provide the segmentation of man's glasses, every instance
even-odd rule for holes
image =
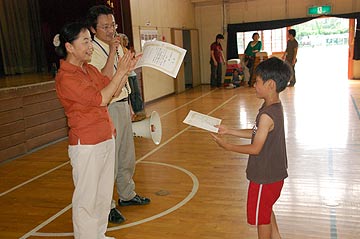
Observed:
[[[101,26],[97,26],[97,28],[99,28],[105,31],[114,30],[116,30],[118,28],[118,24],[114,24],[116,23],[113,24],[109,26],[110,25]]]

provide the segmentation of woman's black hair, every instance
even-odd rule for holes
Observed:
[[[65,49],[65,44],[66,42],[71,43],[78,38],[80,32],[87,30],[87,25],[83,22],[73,22],[71,23],[65,24],[61,30],[59,35],[60,45],[55,48],[57,55],[63,58],[66,58],[67,54],[66,47]]]
[[[258,32],[254,32],[256,33],[253,33],[252,38],[253,39],[255,35],[258,35],[259,37],[259,33]]]
[[[220,39],[224,39],[224,36],[221,34],[217,34],[216,36],[216,40]]]

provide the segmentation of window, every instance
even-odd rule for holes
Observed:
[[[237,38],[238,54],[243,54],[246,48],[247,44],[251,41],[252,41],[252,37],[253,33],[258,32],[260,36],[260,40],[262,41],[263,49],[261,50],[267,52],[269,56],[270,55],[274,52],[281,52],[285,51],[287,40],[287,28],[285,27],[286,28],[282,28],[270,30],[257,31],[245,32],[238,32],[237,34]]]
[[[248,43],[251,41],[252,41],[252,37],[253,33],[257,32],[258,31],[253,31],[251,32],[239,32],[238,31],[237,36],[238,54],[243,54],[246,48]],[[260,36],[260,41],[261,39],[261,34]],[[259,32],[258,32],[259,34],[261,33]]]

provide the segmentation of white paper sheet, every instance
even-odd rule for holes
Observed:
[[[144,66],[151,67],[171,76],[171,77],[176,78],[177,75],[183,60],[186,53],[186,50],[177,46],[165,42],[159,41],[151,41],[144,44],[143,52],[142,56],[137,63],[136,68]]]
[[[183,122],[192,126],[194,126],[208,131],[217,133],[218,132],[218,128],[215,127],[215,125],[220,125],[221,123],[221,119],[216,118],[200,113],[190,110]]]

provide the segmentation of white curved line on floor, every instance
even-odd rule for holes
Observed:
[[[42,223],[40,224],[29,232],[24,235],[18,239],[25,239],[30,237],[36,234],[36,232],[52,222],[54,220],[60,216],[71,208],[72,208],[72,204],[70,204],[63,209],[48,219]],[[73,233],[70,234],[73,235]]]
[[[33,235],[38,234],[36,231],[37,231],[44,227],[51,222],[71,208],[71,204],[47,220],[42,223],[32,230],[21,237],[20,239],[25,239]],[[189,126],[184,129],[154,149],[139,159],[138,159],[136,163],[140,162],[166,145],[171,141],[184,132],[192,126]],[[217,110],[222,107],[234,98],[238,96],[237,95],[233,95],[232,97],[225,101],[207,114],[211,114]],[[60,236],[69,236],[69,234],[64,235],[59,233],[57,234]],[[73,235],[71,232],[70,236]]]
[[[106,231],[113,231],[138,225],[147,222],[151,221],[166,215],[176,210],[184,205],[190,200],[192,199],[198,190],[199,186],[199,182],[197,178],[194,174],[187,170],[183,168],[176,166],[164,163],[154,162],[145,162],[145,161],[141,163],[143,163],[160,165],[174,168],[183,172],[189,176],[192,179],[193,185],[191,192],[182,201],[170,208],[162,212],[150,217],[134,222],[127,224],[126,224],[119,226],[111,227]],[[30,236],[34,236],[45,237],[45,236],[49,237],[51,236],[56,237],[73,236],[73,232],[61,233],[47,233],[35,232]]]

